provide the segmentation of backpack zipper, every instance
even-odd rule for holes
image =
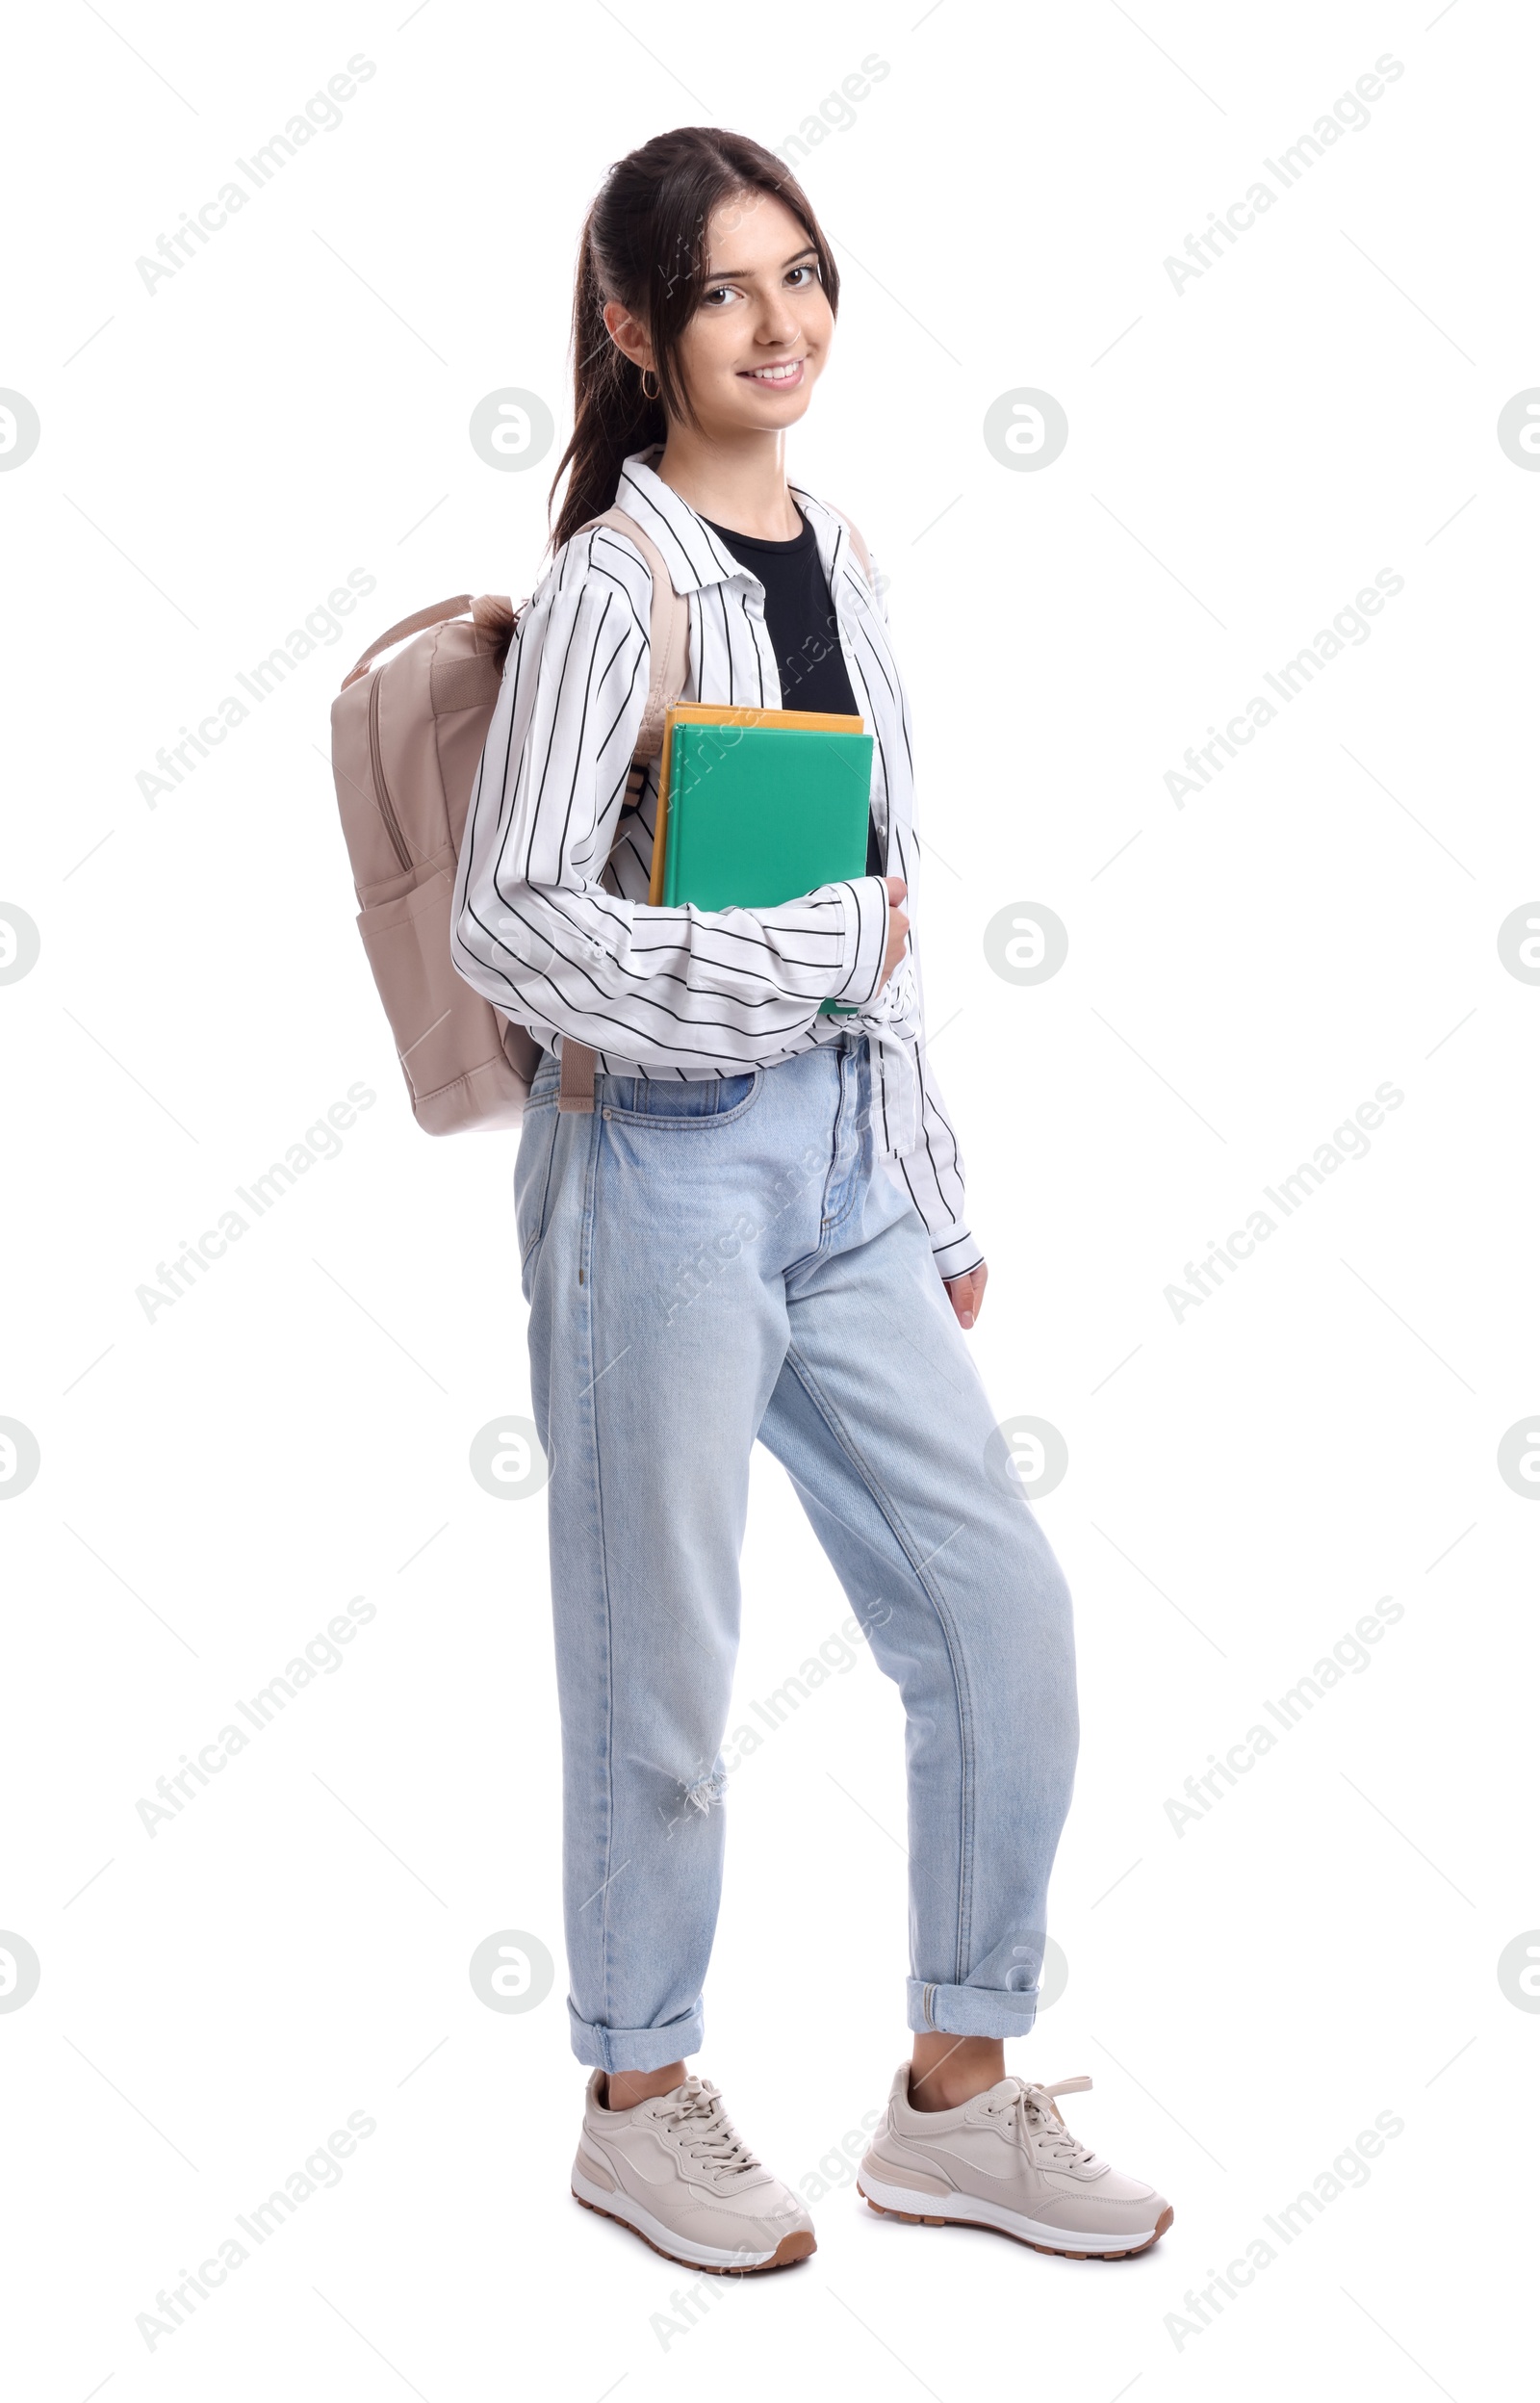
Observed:
[[[378,719],[380,686],[382,670],[376,670],[371,682],[369,704],[369,730],[372,774],[377,807],[402,869],[410,870],[412,860],[394,809],[385,777],[381,753]]]

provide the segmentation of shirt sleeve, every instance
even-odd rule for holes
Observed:
[[[908,1155],[901,1164],[911,1196],[930,1235],[933,1254],[944,1281],[962,1276],[984,1263],[984,1252],[967,1225],[964,1163],[935,1076],[925,1058],[922,1033],[918,1054],[922,1093],[922,1141],[917,1152]]]
[[[650,650],[646,570],[632,554],[638,587],[594,557],[593,536],[568,544],[524,613],[514,637],[472,794],[456,882],[449,948],[458,973],[513,1021],[538,1023],[624,1060],[696,1075],[784,1057],[788,1040],[810,1024],[824,997],[859,1006],[876,992],[886,940],[887,897],[880,878],[835,882],[776,908],[706,912],[691,904],[657,908],[609,891],[600,883],[614,839],[648,689]]]
[[[920,966],[913,872],[921,846],[911,827],[907,854],[901,845],[902,868],[911,889],[906,907],[911,917],[910,948],[919,1004],[915,1055],[921,1094],[919,1145],[894,1164],[930,1236],[933,1254],[943,1281],[961,1277],[983,1264],[985,1254],[968,1225],[964,1164],[961,1149],[927,1053],[922,974]],[[879,615],[886,629],[886,580],[873,556],[871,582]]]

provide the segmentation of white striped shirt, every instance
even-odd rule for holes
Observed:
[[[871,804],[886,874],[907,880],[910,952],[879,993],[889,906],[880,878],[857,877],[770,909],[714,911],[647,903],[659,773],[652,762],[633,811],[627,806],[628,771],[649,688],[651,575],[634,544],[606,527],[565,544],[519,621],[474,788],[459,864],[451,928],[452,962],[472,986],[557,1053],[566,1036],[594,1047],[602,1072],[699,1079],[770,1066],[855,1028],[872,1037],[875,1150],[911,1194],[945,1279],[966,1274],[984,1255],[966,1227],[962,1158],[925,1054],[915,920],[912,753],[908,704],[887,637],[886,608],[861,571],[842,518],[793,487],[817,542],[852,689],[875,746]],[[689,607],[689,663],[681,699],[774,709],[783,705],[778,662],[764,619],[764,586],[654,469],[656,452],[627,460],[616,497],[661,551]],[[856,1006],[856,1016],[818,1015],[824,997]]]

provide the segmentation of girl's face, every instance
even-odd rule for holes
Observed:
[[[820,276],[816,254],[802,225],[780,199],[753,190],[721,204],[709,220],[706,283],[701,304],[680,337],[679,367],[702,429],[708,438],[738,438],[750,431],[780,432],[802,418],[828,355],[834,322]]]

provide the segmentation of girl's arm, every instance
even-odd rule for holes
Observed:
[[[567,545],[526,610],[509,654],[469,810],[451,923],[451,956],[459,973],[513,1020],[546,1024],[601,1051],[698,1075],[778,1057],[826,997],[860,1006],[878,990],[887,933],[888,893],[881,878],[851,879],[771,909],[705,912],[691,905],[657,907],[613,894],[600,884],[615,833],[648,688],[649,631],[627,587],[603,562],[614,536],[587,535]]]
[[[911,826],[907,837],[900,826],[893,867],[906,880],[911,925],[909,940],[917,995],[916,1058],[921,1089],[921,1143],[894,1164],[928,1232],[939,1276],[949,1284],[983,1269],[984,1253],[968,1227],[963,1160],[926,1049],[923,987],[915,909],[915,874],[918,841]],[[873,558],[870,587],[875,607],[886,635],[888,621],[884,581]],[[975,1315],[983,1291],[981,1279],[976,1294],[953,1294],[961,1319],[965,1308]],[[895,687],[907,744],[911,742],[907,697],[900,681]],[[892,662],[890,653],[887,663],[874,660],[874,672],[886,675]]]

